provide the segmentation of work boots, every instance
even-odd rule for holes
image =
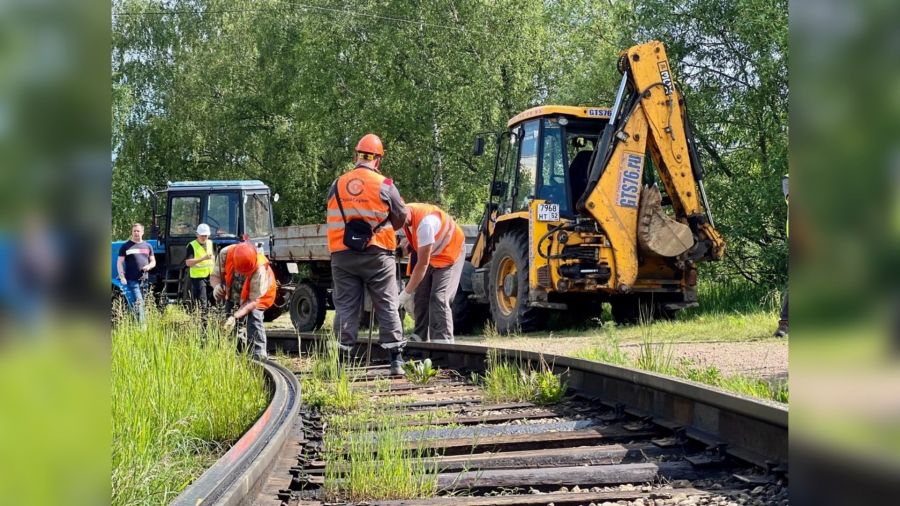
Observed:
[[[389,374],[393,376],[401,375],[405,375],[403,368],[404,361],[402,355],[400,351],[391,351],[390,356],[390,369]]]
[[[778,327],[774,334],[775,337],[786,337],[788,334],[788,320],[780,320]]]

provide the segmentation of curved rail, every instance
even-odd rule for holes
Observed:
[[[728,453],[742,460],[764,468],[774,463],[786,463],[788,455],[788,409],[786,405],[743,396],[698,383],[634,369],[581,359],[526,351],[495,348],[504,356],[514,360],[528,361],[537,367],[543,360],[558,373],[565,372],[567,384],[582,396],[601,403],[622,409],[636,416],[652,418],[653,423],[664,426]],[[435,362],[455,369],[484,370],[485,355],[493,348],[478,345],[410,342],[406,349],[408,354],[431,358]]]
[[[258,420],[234,445],[228,452],[169,504],[177,506],[221,505],[228,506],[247,503],[275,460],[289,432],[300,405],[299,385],[295,376],[285,368],[273,362],[263,362],[269,382],[274,386],[274,393],[268,406]]]
[[[785,464],[788,460],[788,409],[786,405],[743,396],[698,383],[639,370],[576,358],[468,344],[424,343],[409,342],[406,349],[410,356],[427,357],[443,366],[459,370],[482,371],[485,366],[485,357],[489,350],[496,349],[507,357],[528,362],[536,366],[543,361],[551,365],[557,374],[565,371],[567,384],[583,397],[623,410],[633,415],[650,419],[655,423],[727,453],[739,459],[765,468],[774,464]],[[288,351],[296,350],[298,346],[297,333],[292,331],[282,332],[269,332],[269,342]],[[302,334],[299,341],[305,347],[320,339],[316,335]]]

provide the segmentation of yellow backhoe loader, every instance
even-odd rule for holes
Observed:
[[[618,60],[622,78],[612,108],[545,105],[527,110],[509,120],[507,130],[496,135],[496,157],[489,199],[470,258],[469,276],[463,283],[470,301],[490,305],[492,320],[500,333],[540,329],[554,310],[576,321],[598,315],[604,302],[610,302],[615,321],[630,324],[641,318],[668,318],[683,308],[696,305],[697,262],[721,259],[726,245],[714,226],[703,184],[703,175],[683,97],[675,81],[663,44],[655,41],[629,48]],[[475,156],[485,153],[485,134],[475,138]]]

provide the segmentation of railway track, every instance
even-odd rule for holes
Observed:
[[[255,464],[266,473],[244,482],[241,501],[227,504],[295,505],[336,504],[463,506],[500,505],[613,505],[787,504],[787,409],[782,405],[743,398],[690,383],[634,370],[563,357],[545,357],[556,373],[562,373],[570,388],[561,403],[540,406],[529,402],[491,402],[481,387],[469,381],[469,374],[484,371],[486,347],[411,342],[406,353],[413,358],[430,358],[447,373],[423,386],[401,378],[388,378],[384,357],[369,368],[355,368],[351,388],[396,417],[395,425],[401,426],[406,455],[430,469],[429,478],[435,482],[432,497],[424,499],[339,501],[327,493],[327,480],[341,480],[328,472],[326,441],[335,430],[333,420],[303,405],[285,431],[276,451],[269,449],[267,462]],[[316,342],[315,337],[275,332],[269,344],[293,353]],[[542,357],[528,352],[508,352],[519,364],[538,364]],[[342,438],[371,437],[375,428],[363,425]],[[372,451],[373,462],[380,462],[378,452]],[[219,504],[213,500],[191,504]]]

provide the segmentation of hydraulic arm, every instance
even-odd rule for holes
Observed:
[[[619,69],[623,75],[611,117],[592,156],[586,189],[576,205],[579,212],[590,215],[598,222],[608,238],[613,251],[614,267],[610,285],[620,292],[629,292],[638,276],[638,250],[691,262],[702,259],[718,260],[724,254],[724,241],[713,225],[703,186],[703,171],[695,146],[682,95],[675,82],[663,44],[655,41],[630,48],[620,56]],[[642,185],[646,152],[650,156],[672,205],[673,215],[669,216],[662,210],[659,189]]]

